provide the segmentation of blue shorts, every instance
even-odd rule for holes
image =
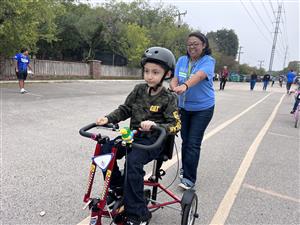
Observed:
[[[20,72],[16,72],[17,78],[19,80],[26,80],[28,74],[27,71],[18,71]]]

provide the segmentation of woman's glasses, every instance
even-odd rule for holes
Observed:
[[[195,48],[199,46],[201,44],[199,43],[193,43],[191,44],[187,44],[187,48],[191,48],[194,47]]]

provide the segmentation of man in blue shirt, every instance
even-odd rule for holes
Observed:
[[[292,69],[287,73],[286,77],[287,77],[286,89],[287,87],[287,94],[289,94],[290,89],[292,84],[293,84],[295,78],[295,74]]]
[[[15,65],[15,69],[17,77],[19,81],[20,93],[24,94],[28,92],[24,89],[24,81],[26,80],[28,72],[27,68],[28,66],[31,71],[32,69],[32,68],[29,63],[30,63],[30,60],[28,54],[29,54],[28,49],[24,48],[22,50],[21,48],[21,53],[16,54],[14,58],[16,60]]]

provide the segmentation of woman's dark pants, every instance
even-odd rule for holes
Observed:
[[[205,110],[199,111],[187,111],[183,109],[180,110],[182,126],[181,132],[182,144],[182,161],[183,177],[188,180],[195,184],[197,175],[197,169],[200,157],[201,145],[204,133],[208,125],[212,118],[214,110],[214,106],[210,108]]]

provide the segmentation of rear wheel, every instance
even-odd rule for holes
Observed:
[[[198,218],[197,210],[198,204],[198,200],[197,196],[194,191],[189,190],[185,192],[182,199],[182,214],[181,225],[193,225],[195,222],[196,218]]]

